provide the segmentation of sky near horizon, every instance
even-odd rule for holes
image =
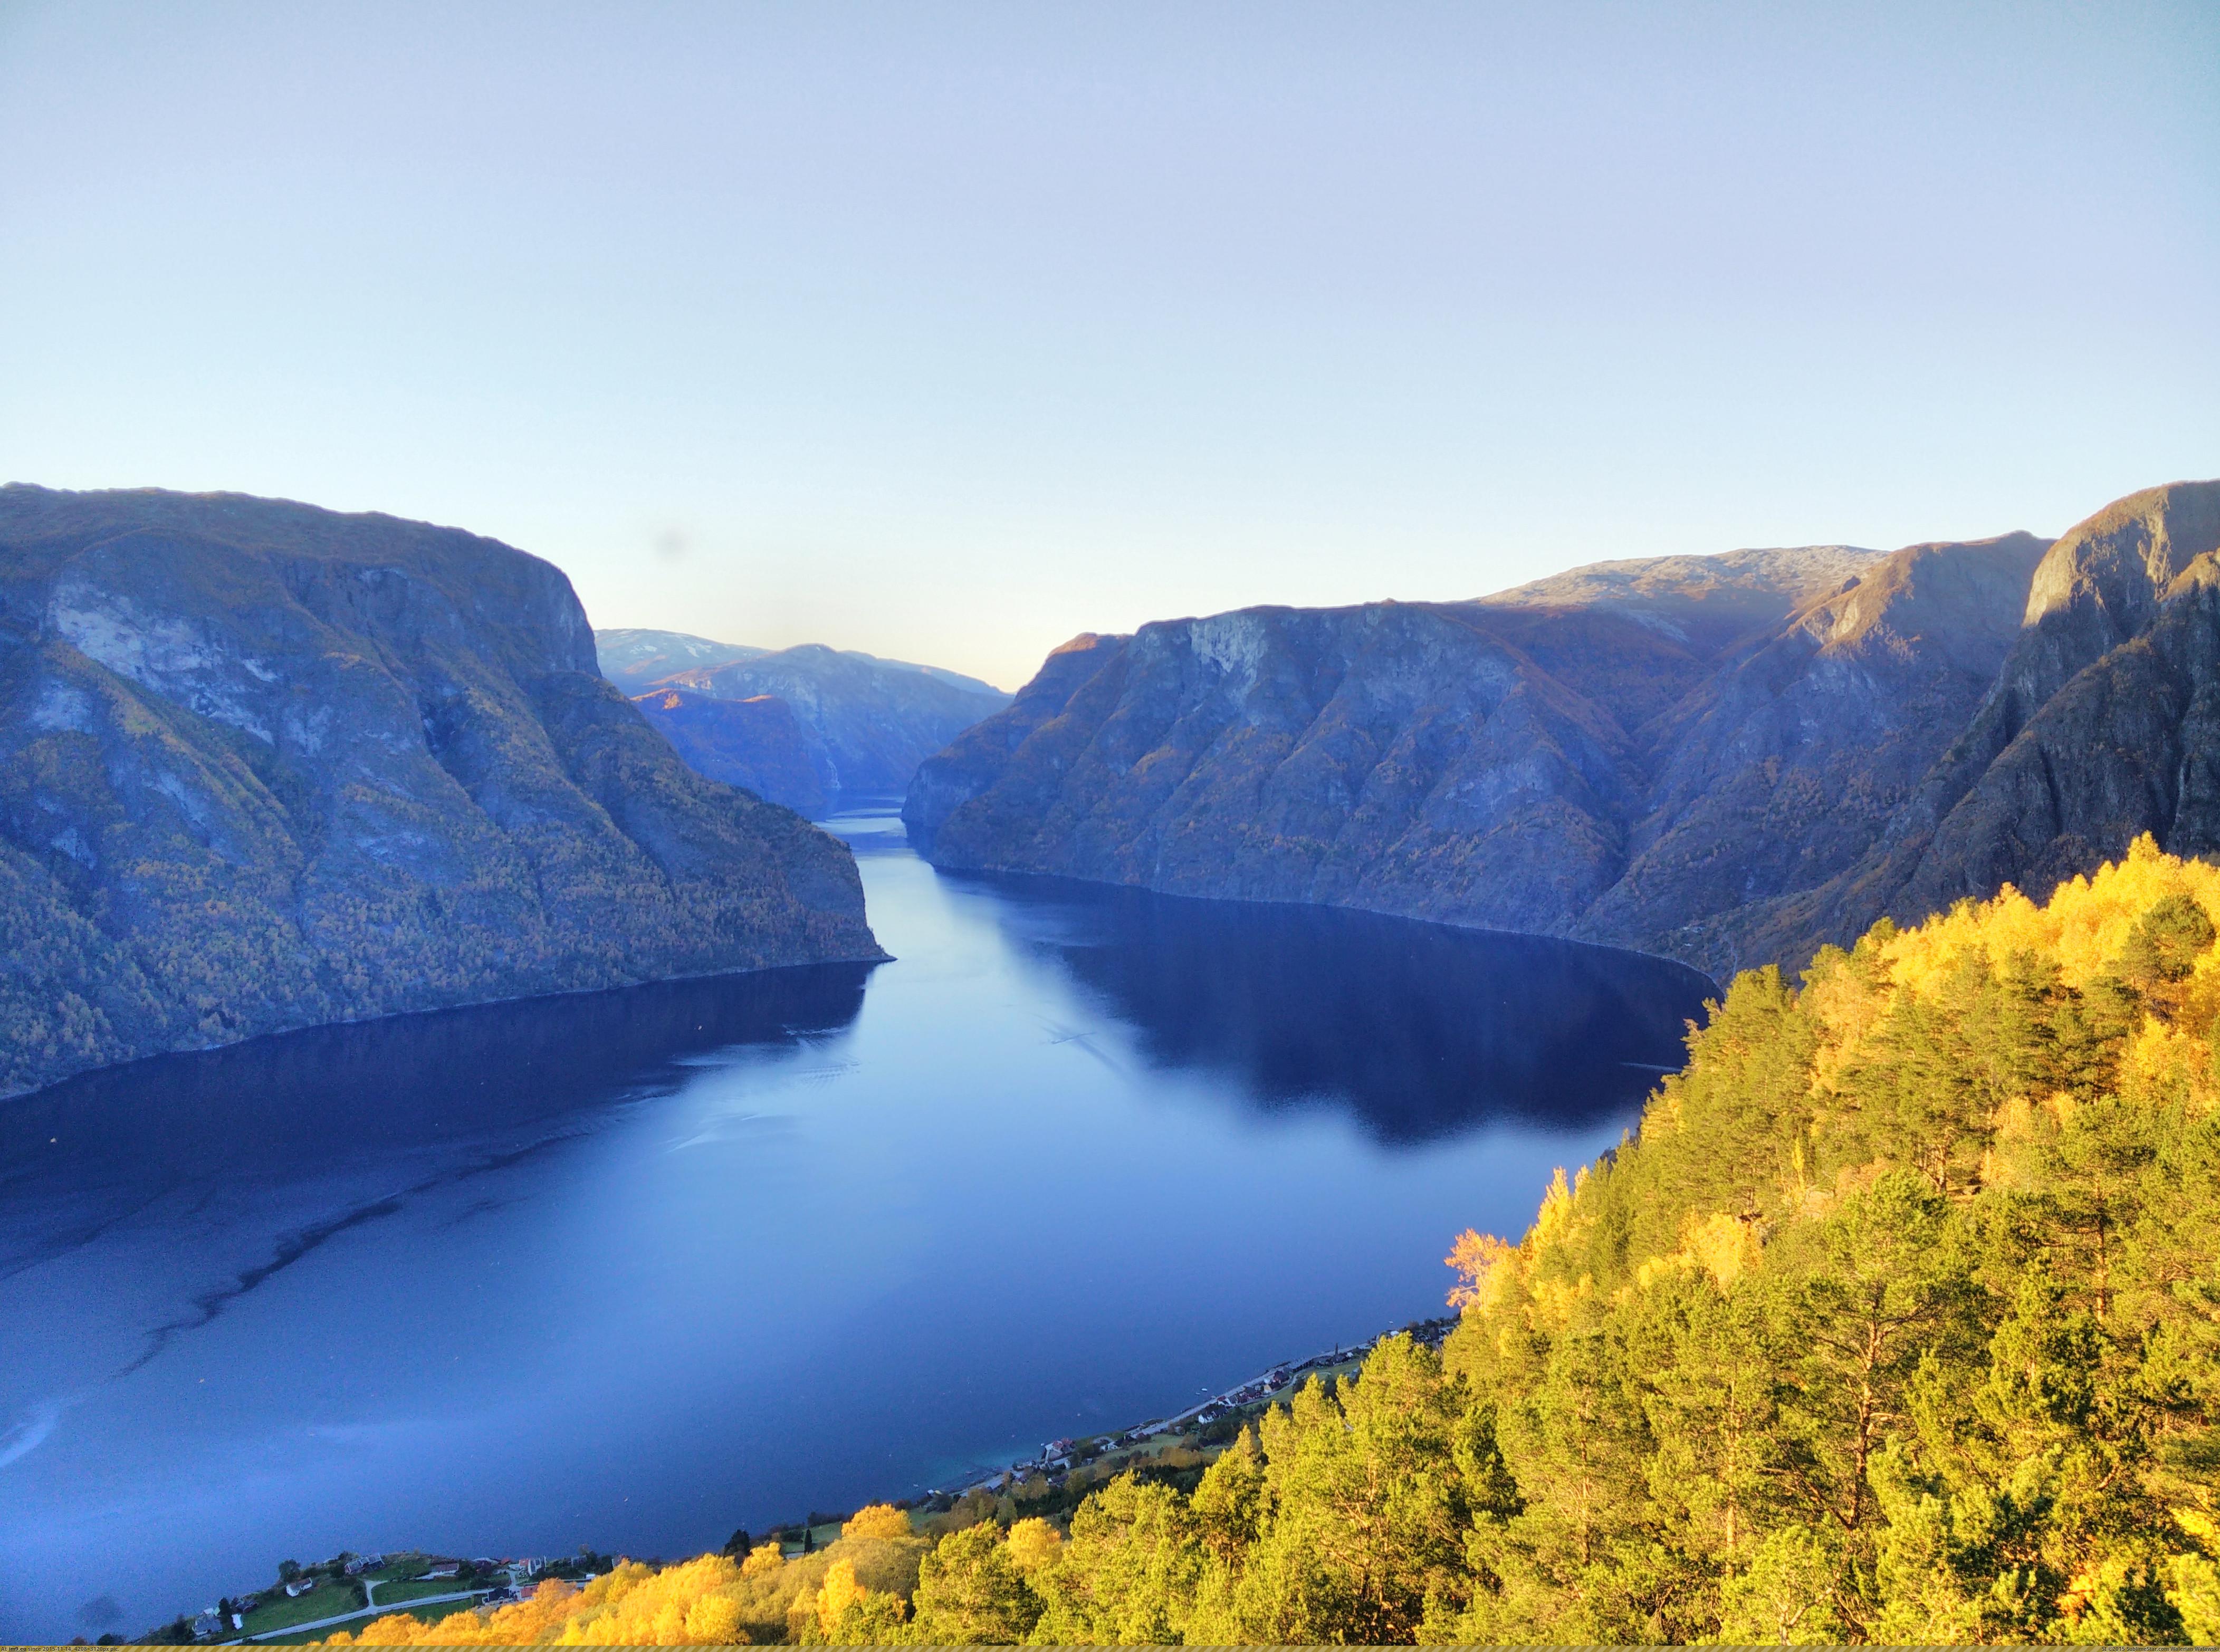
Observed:
[[[1244,4],[128,5],[0,0],[0,481],[244,490],[456,524],[546,555],[569,571],[597,626],[656,626],[772,646],[820,640],[1020,683],[1065,637],[1246,604],[1466,597],[1598,558],[1836,540],[1874,545],[2066,526],[2124,491],[2220,468],[2220,5]]]

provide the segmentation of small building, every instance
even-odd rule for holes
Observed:
[[[192,1620],[190,1630],[196,1640],[212,1640],[223,1630],[222,1620],[213,1609],[203,1611]]]

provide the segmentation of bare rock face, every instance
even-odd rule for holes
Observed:
[[[1679,957],[1718,974],[1766,961],[1799,966],[1821,943],[1848,940],[1885,913],[1905,921],[2011,882],[2038,898],[2150,832],[2177,855],[2220,851],[2220,483],[2185,483],[2121,499],[2051,545],[2025,534],[1875,553],[1840,546],[1597,564],[1470,604],[1247,613],[1145,627],[1132,639],[1087,639],[1052,660],[1013,708],[922,767],[905,817],[938,864],[1066,874],[1192,893],[1335,902],[1624,944]]]
[[[952,797],[951,764],[937,757],[920,772],[914,807],[937,864],[1063,873],[1194,895],[1336,902],[1527,930],[1600,891],[1623,851],[1620,823],[1641,781],[1635,752],[1618,724],[1537,669],[1500,634],[1518,626],[1475,608],[1386,604],[1338,611],[1265,609],[1148,626],[1129,639],[1105,639],[1054,657],[1063,674],[1099,654],[1104,664],[1020,742],[984,789],[936,821],[935,801]],[[1664,675],[1684,667],[1678,645],[1623,620],[1615,623],[1619,655]],[[1038,683],[1007,713],[973,732],[974,757],[1048,708]]]
[[[1811,552],[1742,552],[1716,566],[1690,558],[1605,565],[1475,603],[1373,605],[1328,612],[1270,608],[1147,626],[1130,639],[1084,637],[1058,651],[1008,711],[983,723],[920,770],[904,817],[936,864],[1095,878],[1193,895],[1331,902],[1485,926],[1564,934],[1624,878],[1655,782],[1655,729],[1713,676],[1718,657],[1871,563],[1876,553],[1825,546]]]
[[[1132,639],[1083,639],[1055,656],[1013,706],[922,766],[904,816],[938,865],[1076,876],[1194,894],[1331,902],[1644,948],[1720,973],[1767,961],[1799,965],[1820,943],[1850,938],[1886,911],[1907,918],[2013,879],[2042,891],[2152,829],[2175,852],[2196,852],[2220,833],[2220,681],[2216,676],[2215,484],[2182,484],[2121,501],[2053,545],[2024,533],[1879,553],[1842,545],[1597,564],[1472,603],[1248,612],[1146,627]]]
[[[2021,533],[1980,543],[1916,545],[1878,560],[1756,643],[1730,652],[1722,666],[1649,731],[1656,775],[1631,836],[1632,851],[1624,876],[1574,926],[1576,934],[1701,959],[1718,970],[1772,959],[1770,952],[1746,958],[1743,929],[1753,908],[1785,895],[1816,889],[1856,863],[1880,841],[1954,736],[1976,714],[2013,645],[2030,577],[2047,542]]]
[[[2061,882],[2117,857],[2146,831],[2177,856],[2207,855],[2220,848],[2220,482],[2176,483],[2129,496],[2078,525],[2053,545],[2035,571],[2020,627],[1989,692],[1867,857],[1806,898],[1748,916],[1754,945],[1778,949],[1783,936],[1849,934],[1883,914],[1906,920],[2011,883],[2042,900]]]
[[[28,1088],[92,1065],[306,1024],[667,976],[880,955],[864,919],[859,879],[846,849],[795,816],[692,773],[597,670],[591,629],[560,570],[493,540],[375,515],[346,516],[283,502],[148,491],[78,495],[11,485],[0,500],[0,1092]]]

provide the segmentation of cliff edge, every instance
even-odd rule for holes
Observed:
[[[680,976],[882,956],[865,924],[859,877],[846,848],[791,813],[694,774],[599,671],[588,620],[562,572],[526,552],[453,529],[232,495],[59,492],[17,484],[0,489],[0,1093],[24,1091],[94,1065],[320,1022]]]

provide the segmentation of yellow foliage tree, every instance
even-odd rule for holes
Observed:
[[[907,1513],[889,1505],[880,1504],[869,1506],[857,1512],[842,1526],[842,1536],[850,1538],[905,1538],[914,1535]]]

